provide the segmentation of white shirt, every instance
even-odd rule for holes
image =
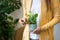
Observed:
[[[35,13],[38,13],[37,22],[37,27],[39,24],[39,22],[41,18],[40,19],[41,13],[41,0],[33,0],[31,11]],[[30,38],[33,39],[38,39],[40,37],[38,35],[31,32],[30,33]]]

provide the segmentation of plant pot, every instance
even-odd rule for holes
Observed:
[[[29,25],[30,29],[30,39],[34,40],[38,40],[39,39],[39,35],[34,33],[33,34],[33,29],[34,31],[37,27],[37,24],[31,24]]]
[[[36,29],[37,28],[37,24],[30,24],[29,27],[30,27],[30,31],[32,31]]]

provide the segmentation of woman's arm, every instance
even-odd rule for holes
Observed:
[[[42,26],[40,30],[44,30],[48,29],[48,28],[53,26],[58,23],[59,23],[60,19],[60,16],[53,18],[50,22]]]
[[[60,22],[60,15],[59,15],[55,17],[54,17],[50,22],[46,24],[41,27],[37,27],[33,32],[37,34],[41,32],[39,31],[44,31],[48,29],[50,27],[51,27],[56,24]]]

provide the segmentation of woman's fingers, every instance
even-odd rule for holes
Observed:
[[[27,23],[27,18],[23,18],[18,21],[22,24],[21,25],[25,26]]]
[[[24,20],[22,19],[19,21],[24,22]]]
[[[26,25],[26,20],[27,19],[23,18],[19,20],[20,24],[24,26]]]
[[[37,28],[32,32],[36,34],[40,33],[40,27]]]

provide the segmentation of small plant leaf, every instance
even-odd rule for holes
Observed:
[[[37,14],[33,15],[36,17],[39,15]]]
[[[36,20],[38,16],[37,12],[36,14],[35,14],[31,12],[30,12],[28,20],[29,25],[30,24],[36,24],[37,23]]]

